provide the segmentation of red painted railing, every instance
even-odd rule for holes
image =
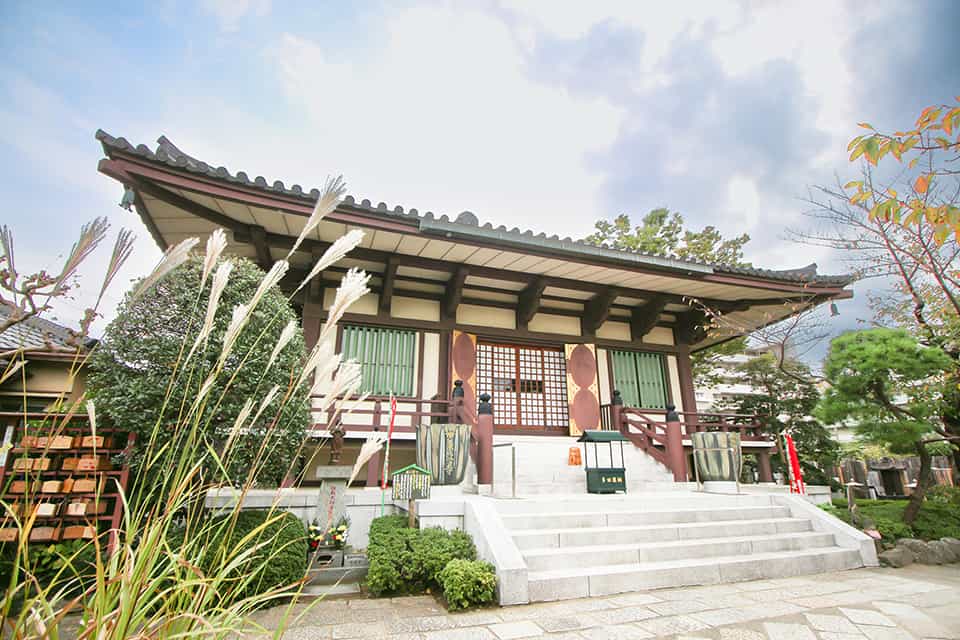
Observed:
[[[458,423],[468,416],[462,398],[446,399],[434,398],[397,398],[398,409],[394,433],[413,433],[415,425],[424,423],[445,422]],[[390,408],[390,398],[382,396],[368,396],[365,400],[350,410],[349,416],[342,416],[342,424],[348,431],[362,431],[385,430],[389,426]],[[323,416],[314,411],[313,430],[326,431],[332,421],[337,419],[335,407],[330,407]],[[359,396],[339,397],[335,405],[350,405],[359,400]],[[463,420],[469,424],[471,420]]]
[[[769,448],[755,448],[760,443],[770,442],[772,438],[764,433],[762,420],[757,415],[714,412],[709,413],[675,412],[671,406],[666,410],[642,409],[624,406],[617,402],[620,393],[615,392],[615,402],[601,406],[601,428],[607,430],[617,430],[624,434],[633,444],[672,471],[676,481],[688,481],[687,454],[692,448],[689,443],[690,433],[709,431],[738,432],[744,444],[754,443],[755,452],[758,456],[762,482],[772,481],[769,463]]]

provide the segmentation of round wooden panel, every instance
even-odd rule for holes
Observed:
[[[576,393],[571,409],[571,413],[578,427],[582,430],[591,430],[599,428],[600,418],[600,410],[598,401],[589,388],[583,388]]]
[[[466,381],[473,376],[476,366],[476,356],[475,345],[468,334],[461,333],[454,342],[452,356],[455,373],[462,380]]]
[[[572,350],[568,363],[568,369],[575,383],[580,387],[588,387],[593,384],[596,378],[596,360],[592,351],[587,347],[583,345],[578,345]]]

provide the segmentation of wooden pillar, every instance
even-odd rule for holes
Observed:
[[[675,482],[688,482],[687,463],[683,443],[683,434],[679,417],[673,405],[668,405],[666,417],[666,432],[667,438],[666,449],[667,459]]]
[[[371,457],[367,463],[366,483],[365,486],[369,488],[372,487],[379,487],[382,468],[381,453],[379,450]],[[374,431],[379,431],[378,427],[374,427]]]
[[[324,320],[323,299],[323,289],[319,289],[319,293],[315,296],[308,292],[304,301],[303,310],[302,325],[306,348],[308,352],[315,346],[319,336],[320,330]]]
[[[492,485],[493,477],[493,408],[490,402],[491,396],[484,392],[480,397],[477,423],[474,432],[477,443],[477,453],[476,460],[478,485]]]
[[[677,354],[677,366],[684,417],[683,421],[688,425],[695,425],[698,421],[696,400],[692,369],[690,359],[690,351],[688,345],[680,345]],[[684,431],[689,434],[692,430],[688,427]]]
[[[761,483],[774,483],[769,450],[764,449],[757,452],[758,472],[758,481]]]

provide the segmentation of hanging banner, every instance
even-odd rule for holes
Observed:
[[[784,434],[785,449],[787,453],[790,479],[790,487],[791,493],[806,495],[806,490],[801,467],[793,438],[788,434]]]

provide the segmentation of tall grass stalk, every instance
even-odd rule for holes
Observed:
[[[342,362],[334,352],[335,326],[349,305],[367,292],[368,275],[352,269],[344,279],[318,341],[305,362],[287,372],[287,388],[274,386],[248,398],[223,445],[217,448],[204,435],[209,405],[215,407],[230,390],[236,373],[225,370],[226,354],[234,348],[261,296],[287,272],[288,262],[280,261],[266,275],[251,300],[235,309],[225,344],[213,370],[200,376],[191,361],[204,347],[220,297],[211,293],[208,307],[198,300],[189,327],[199,327],[198,333],[184,336],[177,360],[172,364],[167,397],[175,379],[188,381],[196,393],[190,402],[167,403],[153,426],[130,484],[136,489],[129,494],[109,485],[104,492],[119,492],[125,507],[119,529],[102,534],[61,559],[61,568],[43,583],[35,573],[37,546],[27,541],[36,518],[17,516],[9,503],[1,502],[7,521],[20,529],[2,605],[4,632],[14,638],[43,637],[59,639],[68,627],[77,626],[69,635],[80,639],[163,638],[223,638],[252,632],[280,637],[307,578],[259,592],[260,569],[270,565],[285,549],[262,536],[281,516],[278,489],[265,522],[236,541],[232,540],[243,499],[254,485],[288,405],[303,385],[314,385],[312,378],[328,380],[330,389],[345,396],[356,395],[361,380],[356,362]],[[227,472],[237,444],[236,436],[264,419],[267,425],[245,480],[233,487],[236,501],[213,518],[205,505],[209,489],[230,485]],[[184,262],[198,241],[190,238],[169,250],[153,273],[138,285],[135,295],[140,295]],[[225,240],[216,233],[208,243],[202,278],[204,283],[211,273],[215,288],[229,287],[229,261],[213,272]],[[49,416],[47,420],[62,429],[74,414],[87,415],[92,429],[110,417],[97,415],[96,407],[82,399],[66,407],[66,416]],[[319,201],[313,225],[338,203],[344,187],[339,179],[331,181]],[[262,629],[250,614],[259,609],[280,604],[286,606],[278,629]],[[295,328],[285,327],[273,349],[268,367],[276,366],[275,356],[291,338]],[[342,257],[363,238],[353,233],[327,259]],[[347,410],[328,393],[314,411]],[[7,364],[3,377],[23,374],[22,353]],[[219,397],[211,397],[212,382],[226,380]],[[77,358],[74,369],[79,370],[88,354]],[[268,407],[274,415],[263,416]]]

